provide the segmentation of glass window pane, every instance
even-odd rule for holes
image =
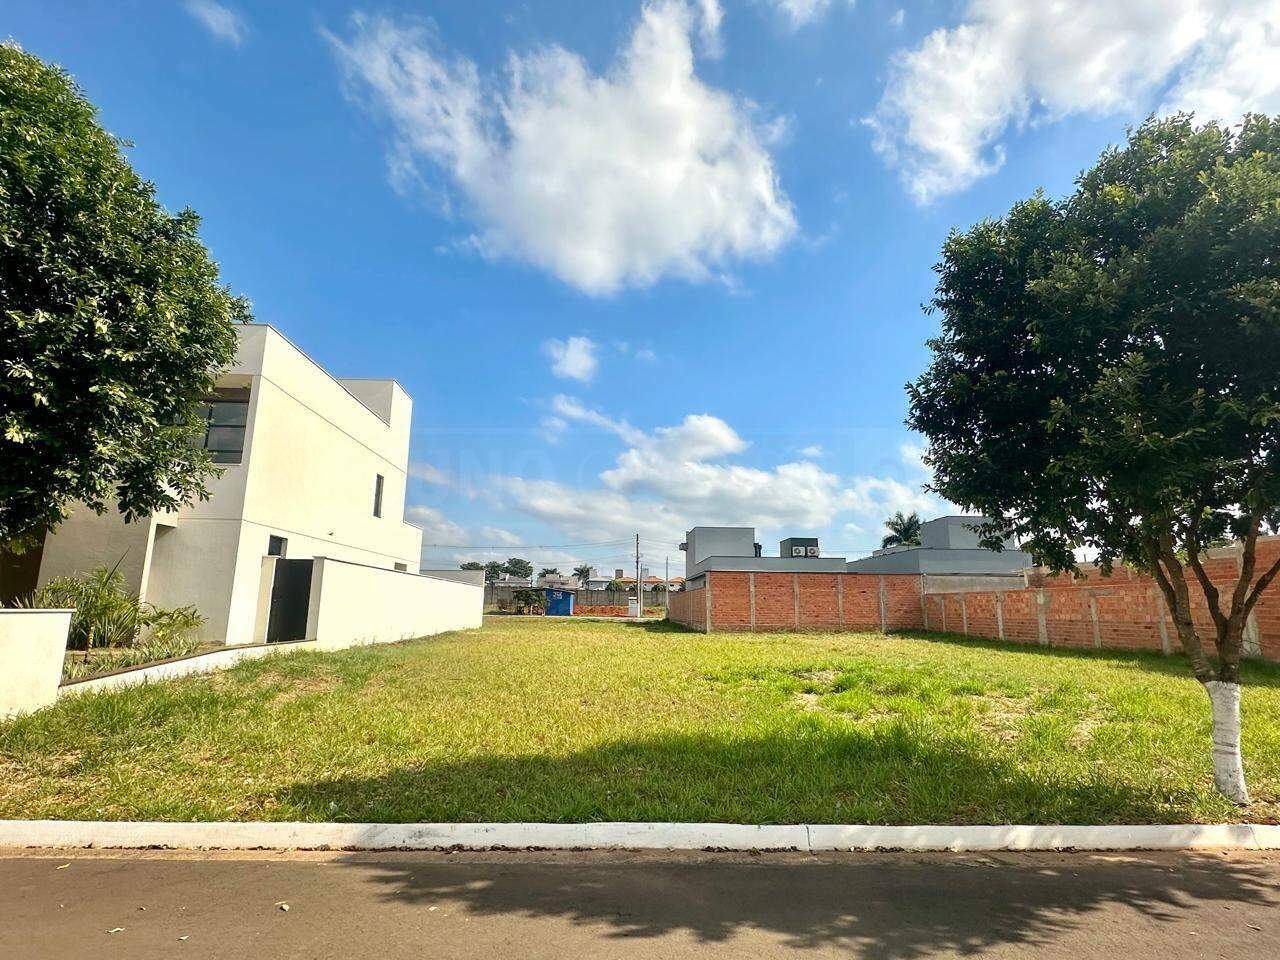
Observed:
[[[225,426],[238,425],[243,426],[247,420],[247,404],[235,402],[224,402],[218,401],[211,404],[212,414],[210,421],[215,424]]]
[[[242,451],[238,449],[234,450],[214,450],[210,451],[210,457],[213,463],[218,464],[240,464],[242,456]]]
[[[207,432],[205,446],[212,450],[239,450],[243,449],[244,428],[240,426],[210,426]]]

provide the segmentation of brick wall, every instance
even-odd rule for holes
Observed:
[[[1030,576],[1025,590],[934,592],[925,594],[925,625],[927,629],[1055,646],[1167,652],[1179,650],[1177,635],[1162,594],[1153,580],[1127,568],[1118,568],[1108,577],[1095,568],[1085,567],[1077,578],[1039,574]],[[1272,586],[1257,604],[1246,630],[1247,652],[1280,661],[1280,586]],[[1239,570],[1239,550],[1234,546],[1211,552],[1203,565],[1227,604]],[[1213,624],[1200,585],[1191,577],[1188,583],[1195,625],[1205,638],[1213,636]],[[1258,542],[1257,565],[1259,575],[1280,556],[1280,537],[1263,539]]]
[[[920,577],[912,575],[876,575],[837,573],[708,572],[703,589],[673,594],[669,619],[695,629],[708,630],[707,614],[710,610],[710,630],[729,631],[918,629],[923,626]]]

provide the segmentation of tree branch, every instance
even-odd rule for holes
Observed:
[[[1200,557],[1201,546],[1199,536],[1199,528],[1203,506],[1198,502],[1192,512],[1187,531],[1187,543],[1188,561],[1196,577],[1205,596],[1217,633],[1216,645],[1221,653],[1222,644],[1229,628],[1229,618],[1222,613],[1220,605],[1220,593],[1203,568]]]
[[[1216,679],[1216,674],[1206,655],[1199,637],[1195,630],[1190,611],[1189,596],[1182,567],[1173,551],[1169,536],[1165,534],[1158,538],[1153,535],[1145,535],[1144,541],[1154,575],[1166,598],[1182,648],[1189,659],[1193,673],[1200,682],[1204,683]]]

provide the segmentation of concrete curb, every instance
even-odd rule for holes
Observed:
[[[1280,849],[1280,826],[1242,824],[1075,826],[1002,825],[992,826],[756,825],[709,823],[593,823],[573,824],[517,823],[370,824],[284,822],[173,822],[0,820],[0,847],[147,848],[240,850],[261,849],[439,850],[444,849],[594,849],[868,851],[880,850],[953,851]]]

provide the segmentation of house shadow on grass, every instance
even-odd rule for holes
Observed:
[[[1252,933],[1277,903],[1267,873],[1258,865],[1213,855],[1146,855],[1122,856],[1031,854],[994,857],[894,854],[734,857],[624,857],[580,854],[522,859],[513,854],[499,860],[349,857],[344,861],[384,888],[386,899],[398,906],[465,911],[469,918],[482,922],[558,921],[606,941],[671,938],[672,953],[683,955],[689,938],[702,945],[730,943],[748,933],[758,950],[762,933],[770,956],[777,946],[875,960],[913,960],[940,955],[1022,954],[1067,939],[1087,947],[1088,929],[1110,929],[1123,922],[1150,947],[1153,942],[1215,944],[1212,936],[1182,938],[1200,920],[1220,923],[1226,909],[1235,935],[1259,949],[1268,933]],[[1150,923],[1171,925],[1164,934]],[[602,943],[599,955],[614,953]]]

